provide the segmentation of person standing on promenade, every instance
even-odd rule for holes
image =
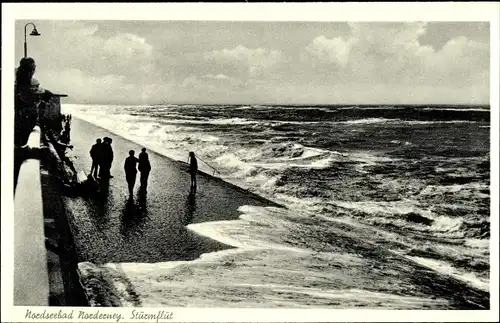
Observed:
[[[134,150],[130,150],[129,153],[129,157],[127,157],[125,161],[124,168],[126,176],[126,180],[127,180],[130,197],[132,197],[133,193],[133,189],[135,184],[137,171],[137,163],[140,161],[133,155],[135,154]]]
[[[105,137],[102,139],[101,148],[101,153],[99,167],[99,178],[104,179],[109,179],[107,172],[106,174],[107,164],[107,160],[109,156],[109,150],[107,146],[107,138],[109,137]]]
[[[113,177],[110,173],[110,171],[114,157],[113,150],[111,145],[112,143],[112,139],[110,138],[108,138],[108,159],[109,161],[107,165],[107,173],[109,178],[113,178],[114,176]]]
[[[196,190],[196,174],[198,169],[198,165],[196,157],[194,152],[190,152],[189,155],[188,159],[189,167],[189,172],[191,176],[191,190]]]
[[[102,148],[102,156],[100,168],[100,177],[104,179],[109,179],[114,177],[110,174],[110,171],[112,163],[114,157],[112,148],[111,143],[112,143],[112,139],[108,137],[104,137],[103,139]]]
[[[66,123],[65,121],[64,129],[62,133],[62,137],[63,135],[66,139],[68,144],[70,141],[70,136],[71,130],[70,123],[68,120]]]
[[[146,152],[146,148],[142,148],[140,153],[139,156],[138,168],[141,174],[140,177],[141,189],[145,191],[147,187],[147,184],[149,175],[151,168],[151,166],[148,155]]]
[[[99,137],[95,143],[92,147],[90,151],[90,155],[92,160],[92,164],[90,174],[95,178],[97,178],[98,173],[101,160],[102,156],[102,141]]]

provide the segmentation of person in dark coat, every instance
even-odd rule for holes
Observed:
[[[95,144],[91,147],[90,154],[92,160],[92,164],[90,174],[95,178],[97,178],[100,162],[101,164],[102,152],[102,140],[98,137]]]
[[[124,164],[124,168],[130,196],[134,195],[133,194],[133,189],[135,184],[137,171],[137,163],[140,161],[133,155],[135,154],[134,150],[130,150],[129,153],[129,157],[127,157]]]
[[[66,122],[64,126],[64,130],[63,130],[62,134],[66,139],[68,144],[70,141],[70,136],[71,130],[70,123],[68,122]]]
[[[189,167],[189,172],[191,176],[191,190],[196,190],[196,174],[198,169],[198,165],[196,157],[194,152],[190,152],[189,155],[188,159]]]
[[[149,174],[151,170],[151,165],[150,163],[148,154],[146,152],[146,148],[142,148],[140,153],[139,156],[139,160],[138,169],[141,173],[140,178],[141,189],[146,190],[148,181]]]
[[[99,171],[98,176],[102,179],[109,179],[108,175],[106,171],[107,167],[107,159],[108,159],[106,155],[109,155],[109,149],[105,146],[107,146],[107,138],[109,137],[105,137],[102,139],[100,155]]]
[[[70,137],[70,132],[67,130],[63,130],[63,131],[60,137],[60,141],[66,144],[69,144],[71,140]]]
[[[111,144],[112,143],[112,139],[108,137],[104,137],[106,138],[103,138],[102,149],[102,156],[100,168],[100,177],[104,179],[109,179],[114,177],[110,174],[110,171],[113,159],[114,158],[113,151]]]

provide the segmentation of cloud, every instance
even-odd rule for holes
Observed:
[[[204,83],[198,77],[194,76],[188,76],[190,77],[186,77],[182,83],[182,87],[186,88],[191,87],[196,87]]]
[[[490,22],[480,22],[468,23],[460,22],[439,21],[435,22],[429,22],[426,26],[426,32],[419,38],[419,42],[424,45],[429,44],[437,51],[441,49],[450,39],[456,38],[462,36],[479,41],[484,43],[488,43],[490,38],[489,31]]]
[[[153,57],[154,48],[143,38],[130,33],[118,33],[107,38],[98,36],[98,24],[83,22],[53,21],[38,28],[43,31],[42,41],[31,40],[29,44],[30,52],[34,54],[38,65],[54,69],[79,69],[91,75],[100,76],[109,74],[124,75],[128,77],[135,76],[139,73],[151,73],[155,70],[150,68]]]
[[[314,39],[305,49],[306,53],[315,58],[325,61],[338,64],[342,66],[345,66],[348,60],[350,50],[353,43],[352,40],[346,40],[341,37],[336,37],[332,39],[329,39],[324,36],[319,36]]]
[[[89,75],[78,69],[67,69],[59,71],[44,71],[45,80],[43,86],[59,93],[68,94],[70,98],[78,100],[91,100],[96,97],[101,97],[106,98],[112,101],[116,99],[120,99],[128,101],[136,95],[134,92],[136,90],[134,86],[126,83],[126,79],[124,76],[116,75],[95,76]]]
[[[222,41],[216,32],[221,25],[205,23],[203,36],[197,32],[197,24],[181,27],[167,36],[160,31],[169,23],[163,22],[152,25],[140,22],[123,29],[124,22],[116,22],[115,28],[110,28],[110,22],[54,21],[38,21],[37,26],[44,36],[28,38],[29,52],[37,61],[36,77],[47,89],[69,94],[68,101],[145,103],[150,102],[200,102],[225,103],[229,102],[284,103],[342,103],[361,100],[366,103],[389,102],[415,103],[440,101],[486,103],[489,98],[489,45],[487,37],[475,38],[473,33],[449,32],[445,38],[441,33],[439,41],[433,41],[432,24],[415,22],[409,23],[333,23],[315,24],[291,23],[287,30],[279,23],[272,23],[273,28],[264,28],[262,24],[237,25],[241,33],[228,32]],[[21,27],[16,28],[16,57],[22,56],[23,22],[19,22]],[[248,35],[258,31],[262,37],[250,40]],[[153,30],[165,37],[158,40]],[[487,30],[474,33],[488,36]]]
[[[215,74],[217,75],[211,74],[206,74],[208,75],[204,75],[203,78],[213,79],[218,80],[227,80],[231,79],[231,78],[223,74]]]
[[[350,23],[351,31],[350,35],[345,38],[340,37],[328,38],[322,35],[315,38],[303,49],[302,59],[314,64],[318,62],[330,67],[330,71],[338,71],[339,66],[342,69],[335,76],[340,76],[345,80],[357,80],[361,82],[383,82],[387,84],[396,84],[402,82],[410,84],[439,84],[446,82],[453,84],[470,84],[482,75],[486,81],[489,70],[489,48],[487,44],[471,40],[463,36],[450,39],[440,50],[436,51],[431,45],[420,45],[419,38],[426,33],[426,23],[390,23],[386,24],[372,23]]]
[[[40,72],[44,77],[42,81],[43,87],[55,92],[53,93],[67,94],[68,98],[64,99],[64,102],[75,102],[79,103],[83,102],[106,103],[145,104],[150,103],[154,98],[155,102],[161,102],[169,99],[179,92],[180,84],[174,83],[158,83],[151,81],[147,83],[137,82],[123,75],[110,74],[101,76],[90,75],[84,71],[77,69],[65,69],[63,70],[41,70]]]
[[[223,74],[207,74],[200,77],[196,75],[192,75],[188,76],[183,80],[182,85],[183,88],[187,88],[208,89],[216,90],[225,91],[239,87],[245,86],[247,84],[253,84],[252,82],[243,80],[239,80],[228,76]]]
[[[133,34],[125,33],[127,34],[119,34],[104,41],[103,49],[107,51],[111,54],[123,59],[145,59],[151,56],[153,48],[150,44],[147,43],[145,39],[137,36]]]
[[[250,76],[254,77],[259,75],[267,69],[279,63],[282,58],[282,52],[277,50],[270,50],[262,48],[251,49],[241,45],[231,49],[214,50],[207,52],[205,52],[203,56],[205,60],[221,64],[241,63],[245,66]]]

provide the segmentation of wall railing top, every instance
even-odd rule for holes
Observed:
[[[45,243],[43,205],[40,172],[40,160],[32,155],[24,160],[20,167],[14,201],[14,306],[48,306],[49,298],[49,288],[46,250]],[[40,129],[37,125],[31,133],[27,144],[32,151],[40,148]]]

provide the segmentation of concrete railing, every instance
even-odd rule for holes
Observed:
[[[27,158],[20,167],[14,202],[14,306],[48,306],[49,300],[49,287],[46,250],[45,246],[44,223],[42,193],[40,173],[40,160]],[[35,127],[29,138],[28,145],[32,148],[40,148],[40,127]]]

